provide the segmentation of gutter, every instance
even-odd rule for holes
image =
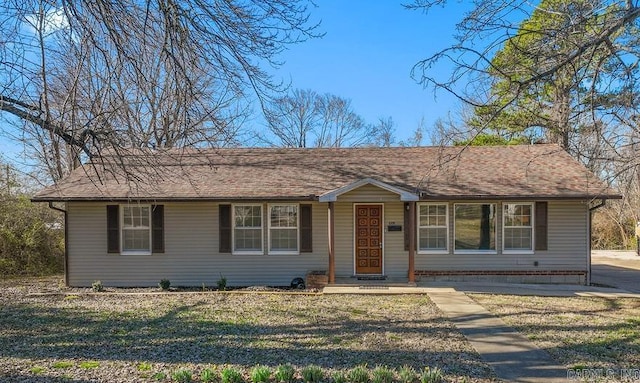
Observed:
[[[68,214],[67,210],[60,208],[55,206],[53,201],[49,201],[48,204],[49,208],[63,213],[64,215],[64,280],[65,286],[69,286],[69,275],[68,258]]]

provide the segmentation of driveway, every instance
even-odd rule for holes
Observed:
[[[594,250],[592,253],[592,275],[591,279],[592,283],[615,287],[626,290],[631,292],[640,293],[640,258],[635,251],[606,251]]]

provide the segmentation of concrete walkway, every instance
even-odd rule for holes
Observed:
[[[508,326],[501,320],[476,303],[463,293],[450,289],[442,289],[438,291],[431,291],[428,296],[457,327],[486,362],[492,367],[499,378],[511,382],[566,382],[567,368],[556,364],[549,354],[540,349],[525,337]]]

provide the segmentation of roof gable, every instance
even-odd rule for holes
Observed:
[[[419,200],[418,195],[371,178],[366,178],[354,182],[321,195],[318,197],[319,202],[335,202],[339,196],[359,188],[366,185],[372,185],[384,190],[397,194],[398,194],[401,201],[415,201]]]

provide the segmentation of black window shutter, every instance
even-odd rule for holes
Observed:
[[[219,205],[219,253],[232,253],[231,244],[231,236],[232,232],[231,221],[231,205]]]
[[[120,253],[119,225],[119,205],[107,205],[107,239],[108,253]]]
[[[152,205],[152,253],[164,253],[164,205]]]
[[[535,250],[548,250],[548,202],[535,202]]]
[[[300,205],[300,252],[312,252],[312,205],[308,204]]]

